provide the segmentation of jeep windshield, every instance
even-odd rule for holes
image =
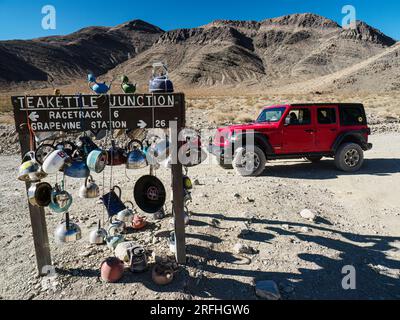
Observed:
[[[286,108],[287,107],[275,107],[273,108],[268,108],[263,110],[258,117],[256,121],[257,123],[261,123],[268,122],[268,123],[273,122],[279,122]]]

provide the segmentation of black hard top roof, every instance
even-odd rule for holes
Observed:
[[[363,106],[363,104],[361,103],[323,103],[311,102],[307,102],[309,103],[304,103],[288,104],[291,106],[337,106],[335,105],[342,106]]]

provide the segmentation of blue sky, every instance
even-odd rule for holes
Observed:
[[[200,0],[196,1],[186,0],[127,0],[123,1],[103,0],[80,1],[76,0],[18,0],[0,0],[0,40],[13,39],[27,39],[42,36],[70,33],[86,26],[96,25],[113,26],[134,19],[141,19],[154,24],[165,30],[169,30],[184,27],[195,27],[217,19],[258,20],[294,13],[313,12],[327,17],[341,23],[343,17],[341,10],[344,5],[353,5],[357,11],[357,19],[362,20],[384,32],[395,39],[400,40],[400,1],[396,0],[257,0]],[[56,8],[57,22],[56,30],[43,30],[41,26],[42,15],[41,10],[44,5],[52,5]]]

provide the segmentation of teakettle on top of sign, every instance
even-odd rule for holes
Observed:
[[[129,78],[125,75],[124,74],[121,78],[121,87],[124,93],[129,94],[133,94],[135,93],[137,84],[132,84],[129,80]]]
[[[104,82],[101,83],[97,82],[96,77],[92,74],[88,74],[88,78],[89,88],[97,94],[106,94],[111,88],[111,83],[109,86]],[[91,87],[90,84],[93,84]]]
[[[172,81],[169,79],[167,66],[161,62],[158,62],[153,64],[152,74],[152,78],[149,82],[149,92],[152,93],[169,92],[173,92],[174,90]]]

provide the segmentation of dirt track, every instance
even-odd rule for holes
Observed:
[[[77,198],[70,212],[79,223],[84,234],[79,242],[60,247],[54,244],[53,231],[60,217],[48,214],[47,219],[52,256],[58,273],[56,290],[42,290],[40,279],[35,276],[35,260],[28,211],[22,183],[15,179],[19,158],[15,156],[0,156],[0,212],[2,219],[0,227],[0,261],[2,273],[0,280],[0,296],[4,299],[200,299],[208,298],[227,299],[255,299],[253,280],[266,279],[275,280],[279,285],[284,299],[346,299],[365,298],[379,299],[400,298],[400,134],[372,135],[373,150],[366,153],[366,161],[362,170],[355,174],[345,174],[336,170],[331,159],[315,165],[302,161],[282,161],[268,164],[264,176],[255,178],[243,178],[214,166],[202,165],[190,170],[189,175],[202,183],[193,190],[192,218],[187,234],[189,261],[187,267],[182,267],[171,285],[161,288],[152,283],[150,273],[132,274],[128,271],[118,284],[105,284],[100,281],[98,267],[102,259],[111,254],[106,247],[93,247],[88,244],[87,234],[102,211],[102,206],[94,200],[83,201]],[[168,252],[166,236],[171,228],[167,219],[153,223],[145,232],[128,234],[128,238],[137,240],[159,254]],[[122,186],[125,200],[131,199],[134,179],[147,171],[128,172],[131,182],[126,178],[124,170],[118,170],[113,182]],[[344,265],[353,265],[356,269],[357,289],[345,291],[341,287],[342,276],[341,271]],[[247,256],[251,262],[244,266],[233,253],[233,246],[238,242],[244,242],[260,252]],[[314,223],[302,218],[299,213],[304,207],[318,211],[318,218]],[[159,170],[158,175],[168,186],[170,177],[166,170]],[[75,196],[80,182],[69,180],[68,187]],[[97,182],[102,185],[102,176],[98,175]]]

